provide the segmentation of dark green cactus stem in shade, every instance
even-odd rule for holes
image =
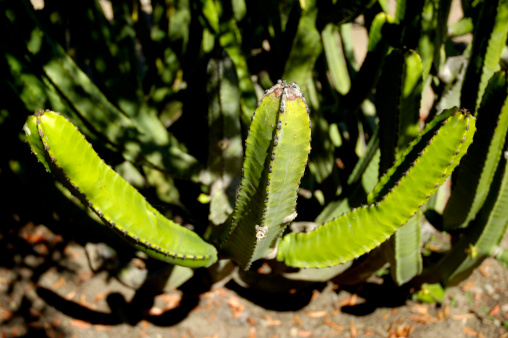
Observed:
[[[264,257],[274,249],[284,229],[296,216],[295,210],[298,187],[305,168],[310,148],[310,125],[309,114],[305,100],[298,86],[280,81],[274,86],[267,90],[254,115],[246,142],[246,153],[243,169],[243,176],[239,193],[229,228],[222,240],[221,251],[244,268],[248,268],[253,261]]]
[[[148,203],[140,193],[102,161],[75,126],[58,113],[50,111],[40,111],[34,116],[29,117],[24,129],[33,151],[54,176],[77,197],[97,214],[101,220],[135,247],[158,259],[175,264],[192,267],[210,266],[218,259],[215,248],[203,240],[195,233],[167,219]]]
[[[508,128],[508,77],[506,71],[500,71],[495,73],[489,82],[478,110],[477,131],[472,145],[459,170],[454,176],[452,192],[443,214],[444,231],[451,231],[468,226],[469,222],[475,219],[487,196],[504,147],[504,141]]]
[[[445,286],[449,286],[456,285],[468,277],[472,272],[476,268],[488,257],[503,255],[503,251],[500,247],[501,242],[506,233],[508,225],[508,179],[507,152],[500,159],[487,197],[477,216],[466,229],[458,241],[452,248],[438,263],[428,274],[426,279],[436,282],[440,282]]]
[[[443,112],[427,125],[423,132],[414,140],[399,158],[391,169],[385,174],[369,196],[369,200],[374,201],[370,205],[355,209],[307,233],[295,233],[285,236],[279,244],[277,258],[290,266],[311,268],[331,266],[346,262],[370,251],[383,242],[414,215],[446,179],[457,165],[471,143],[475,130],[475,118],[466,111],[459,111],[456,107]]]

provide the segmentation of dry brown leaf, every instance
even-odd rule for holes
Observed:
[[[429,309],[429,305],[423,304],[417,304],[419,305],[415,305],[411,306],[409,310],[414,313],[423,314],[427,314]]]
[[[231,308],[233,312],[233,317],[236,318],[240,318],[242,314],[245,310],[245,305],[244,305],[240,302],[238,298],[234,297],[230,297],[228,300],[228,304]]]
[[[439,321],[444,321],[444,315],[442,310],[437,310],[437,317]]]
[[[409,336],[413,330],[414,332],[414,326],[410,326],[409,324],[404,323],[404,324],[397,326],[394,333],[395,333],[395,337],[402,338],[409,337]]]
[[[110,329],[111,329],[111,325],[95,324],[94,327],[95,330],[100,331],[106,331]]]
[[[159,316],[163,313],[165,312],[161,309],[157,307],[153,307],[149,309],[148,314],[152,316]]]
[[[434,323],[438,321],[438,319],[427,313],[428,314],[421,314],[413,315],[409,316],[409,319],[414,322],[427,325],[428,324]]]
[[[339,301],[337,305],[340,308],[344,307],[349,305],[349,299],[350,297],[344,299]]]
[[[358,294],[352,294],[350,298],[349,299],[349,304],[347,305],[352,306],[356,305],[358,296],[356,295]]]
[[[472,313],[468,313],[464,314],[461,314],[451,315],[451,319],[456,320],[466,320],[472,318],[474,318],[474,314]]]
[[[349,330],[350,332],[351,338],[356,338],[358,334],[358,330],[357,330],[355,322],[351,321],[353,322],[350,322],[350,326]]]
[[[66,300],[72,300],[75,296],[76,295],[76,291],[74,290],[72,291],[70,291],[65,297]]]
[[[466,282],[461,286],[461,289],[464,291],[468,291],[472,289],[475,285],[475,281],[473,280],[471,280]]]
[[[281,320],[268,319],[270,320],[265,320],[264,322],[264,326],[268,326],[266,327],[273,326],[281,326],[282,324]]]
[[[306,330],[300,330],[297,332],[297,336],[300,337],[311,337],[312,335],[312,331]]]
[[[489,313],[491,316],[495,316],[499,314],[500,310],[500,305],[498,304],[496,305],[491,309]]]
[[[343,162],[340,158],[336,158],[335,162],[336,162],[337,167],[340,169],[344,169],[345,167],[344,163]]]
[[[294,317],[296,325],[299,327],[303,327],[303,324],[299,315],[297,314],[296,313]]]
[[[368,337],[376,333],[376,331],[374,330],[369,329],[364,331],[364,335]]]
[[[248,338],[256,338],[256,328],[252,326],[249,329],[249,331]]]
[[[70,325],[74,326],[74,327],[82,329],[86,329],[90,327],[91,325],[91,323],[84,321],[83,321],[79,319],[73,319],[70,321]]]
[[[100,301],[104,299],[104,293],[100,292],[96,295],[94,302],[94,303],[98,303]]]
[[[86,307],[88,305],[86,300],[86,296],[85,294],[81,294],[80,299],[80,303],[81,305]]]
[[[63,286],[65,283],[65,279],[62,277],[61,277],[52,285],[52,289],[56,290]]]
[[[450,306],[449,304],[445,304],[443,311],[443,314],[445,318],[451,317],[450,316]]]
[[[484,277],[489,278],[490,278],[490,271],[489,271],[492,265],[491,263],[485,263],[478,269],[479,271]]]
[[[188,335],[189,333],[190,338],[196,338],[196,337],[193,332],[189,329],[187,331]]]
[[[325,311],[316,311],[312,312],[306,312],[306,315],[311,318],[321,318],[327,316],[327,312]]]
[[[353,294],[347,298],[342,300],[338,302],[338,306],[339,308],[347,306],[352,306],[356,305],[357,297],[359,297],[355,294]]]
[[[325,324],[329,326],[340,333],[344,331],[344,328],[339,324],[327,319],[326,319],[322,322]]]
[[[165,303],[163,310],[166,311],[176,308],[179,306],[181,301],[182,295],[181,293],[166,293],[159,295],[156,297]]]
[[[474,336],[475,338],[478,334],[478,332],[468,327],[462,327],[462,331],[463,331],[465,335],[470,336]]]

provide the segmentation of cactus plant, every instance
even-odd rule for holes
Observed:
[[[280,81],[266,92],[254,114],[246,143],[246,155],[243,167],[243,178],[233,212],[216,240],[221,254],[237,262],[241,267],[248,269],[253,261],[266,257],[275,249],[277,259],[295,267],[325,267],[347,262],[369,251],[386,240],[415,213],[446,179],[457,165],[471,143],[475,128],[475,119],[467,112],[453,108],[442,113],[421,133],[380,181],[369,196],[370,205],[353,210],[306,234],[300,233],[287,235],[278,243],[283,231],[297,216],[295,209],[297,189],[305,168],[310,147],[310,127],[309,112],[300,89],[297,85]],[[217,260],[215,248],[190,231],[181,227],[165,218],[134,189],[102,161],[71,123],[55,112],[41,111],[29,118],[24,128],[33,151],[48,170],[108,225],[150,256],[176,264],[192,267],[209,266]],[[342,245],[333,244],[340,240]]]
[[[151,15],[139,16],[139,6],[114,3],[114,21],[107,18],[98,4],[83,5],[83,11],[68,12],[48,5],[43,11],[34,11],[28,0],[1,2],[2,28],[13,33],[0,42],[4,73],[3,90],[13,98],[2,112],[21,110],[31,113],[42,107],[51,108],[29,117],[8,117],[21,125],[26,118],[24,129],[33,152],[48,171],[123,239],[152,257],[191,268],[207,266],[213,275],[226,275],[233,263],[243,269],[235,277],[246,285],[286,287],[343,276],[341,282],[360,282],[387,263],[397,284],[457,283],[488,255],[505,262],[507,254],[498,244],[506,229],[503,187],[505,140],[507,129],[505,47],[508,30],[506,1],[463,3],[465,18],[447,31],[450,1],[423,1],[414,6],[399,0],[393,17],[385,1],[319,2],[315,1],[247,3],[243,1],[151,2]],[[450,232],[452,249],[435,260],[421,260],[427,234],[422,228],[424,214],[436,230]],[[361,13],[369,35],[365,61],[360,64],[353,54],[352,21]],[[169,220],[177,207],[194,226],[195,232]],[[463,50],[452,43],[453,36],[472,32],[474,41]],[[422,114],[422,104],[430,87],[436,95],[428,116]],[[452,192],[446,207],[441,197],[451,174]],[[264,261],[273,269],[269,277],[255,272]],[[119,167],[129,167],[140,179],[135,182]],[[65,28],[63,22],[80,22]]]

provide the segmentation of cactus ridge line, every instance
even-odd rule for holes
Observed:
[[[215,249],[200,239],[198,235],[165,218],[158,211],[148,204],[142,195],[119,176],[96,154],[91,145],[73,125],[57,113],[49,111],[36,113],[39,134],[44,136],[42,140],[51,170],[55,177],[79,199],[96,213],[102,221],[108,225],[119,235],[126,236],[131,244],[156,258],[178,264],[192,266],[209,266],[216,260]],[[129,204],[121,211],[124,202]],[[189,240],[187,249],[185,239]],[[205,244],[203,248],[196,244]],[[208,254],[199,254],[200,251]],[[156,233],[150,237],[151,232]],[[138,208],[141,212],[134,210]],[[193,248],[193,244],[198,246]]]
[[[475,119],[466,111],[457,112],[456,108],[444,112],[426,128],[404,153],[402,157],[380,182],[381,188],[374,189],[375,193],[370,199],[371,204],[362,208],[357,208],[307,233],[296,233],[288,235],[279,243],[277,258],[291,266],[309,268],[331,266],[351,260],[371,250],[383,242],[419,210],[420,206],[436,191],[457,164],[471,142],[474,131]],[[434,141],[424,150],[420,148],[431,137]],[[341,240],[341,245],[337,245],[337,240]],[[461,142],[465,136],[467,142]]]
[[[298,159],[298,154],[301,154],[301,143],[292,143],[291,137],[283,134],[290,132],[287,120],[292,118],[291,112],[286,113],[286,109],[297,99],[302,100],[305,105],[305,114],[309,115],[308,107],[301,91],[296,83],[288,84],[282,81],[283,89],[281,97],[279,113],[275,132],[270,165],[272,170],[268,172],[268,181],[261,225],[268,229],[266,236],[255,244],[251,261],[264,256],[268,249],[262,248],[267,246],[271,248],[275,247],[282,234],[285,227],[294,219],[291,215],[296,215],[295,211],[298,187],[306,165],[293,167],[294,156]],[[297,181],[292,180],[291,171],[300,170],[301,174]],[[286,144],[292,144],[289,150],[287,148],[281,149]],[[276,177],[284,173],[284,178],[282,181]],[[279,182],[279,184],[270,185],[271,180]],[[278,163],[279,158],[283,157],[284,163]],[[288,198],[282,197],[289,194],[294,195]],[[308,156],[308,151],[306,151],[304,157]],[[297,135],[295,134],[292,139],[296,139]],[[264,253],[257,254],[257,250]],[[282,143],[279,147],[279,139]],[[277,170],[273,170],[273,168],[281,168]],[[309,129],[309,137],[310,139],[310,127]]]
[[[300,88],[294,83],[288,84],[280,79],[277,84],[266,91],[254,114],[245,147],[246,154],[243,166],[243,175],[228,234],[221,239],[221,248],[238,262],[243,268],[248,269],[253,261],[265,257],[276,245],[284,229],[294,217],[299,183],[304,173],[310,147],[310,125],[309,110]]]

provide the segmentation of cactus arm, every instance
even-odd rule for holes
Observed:
[[[39,135],[45,151],[45,156],[50,159],[49,163],[53,174],[76,196],[99,216],[103,222],[111,226],[113,230],[137,248],[155,258],[175,264],[192,267],[209,266],[217,260],[216,249],[205,242],[195,233],[165,218],[144,199],[141,194],[125,181],[100,159],[81,133],[69,122],[62,116],[54,112],[47,111],[36,113],[36,122]],[[29,124],[33,124],[33,118],[29,118]]]
[[[420,105],[423,82],[423,67],[419,56],[415,51],[394,49],[387,57],[380,80],[381,85],[377,92],[381,99],[378,105],[381,157],[380,174],[386,171],[395,160],[397,154],[401,153],[418,134],[419,128],[419,117]],[[404,284],[422,271],[422,260],[420,250],[420,212],[408,220],[406,224],[402,225],[382,247],[386,257],[390,264],[390,271],[395,282],[400,285]],[[367,203],[373,203],[372,199]]]
[[[322,267],[336,265],[350,260],[373,249],[387,239],[417,211],[445,180],[457,165],[472,141],[475,128],[475,120],[469,113],[453,108],[438,115],[410,145],[396,163],[380,181],[381,188],[374,188],[374,204],[356,209],[307,233],[297,233],[286,235],[279,244],[277,259],[296,267]]]
[[[347,65],[342,46],[340,42],[341,38],[340,39],[339,29],[335,24],[330,23],[322,30],[321,37],[327,63],[331,76],[331,82],[336,91],[343,95],[345,95],[349,90],[351,86],[351,82],[348,71]]]
[[[389,46],[386,40],[386,34],[382,34],[393,21],[386,13],[379,13],[373,20],[369,33],[369,38],[368,51],[365,59],[360,69],[353,79],[350,90],[344,98],[344,104],[345,114],[355,113],[362,103],[369,94],[377,82],[379,76],[378,75],[388,51]]]
[[[369,141],[367,148],[363,156],[359,159],[348,178],[347,185],[352,187],[352,191],[349,198],[345,199],[340,199],[329,202],[315,220],[316,223],[325,223],[337,217],[346,212],[350,211],[352,206],[358,205],[364,202],[364,200],[360,200],[364,197],[366,191],[372,191],[378,180],[378,171],[380,154],[379,149],[379,138],[378,136],[379,128],[377,128]]]
[[[422,273],[423,266],[423,262],[420,250],[421,242],[421,211],[408,220],[407,223],[400,227],[383,247],[385,251],[385,255],[390,263],[390,272],[394,281],[399,285],[405,284],[416,276]]]
[[[211,59],[208,64],[207,71],[209,78],[207,89],[209,100],[208,118],[209,128],[209,150],[207,171],[201,174],[201,182],[211,186],[210,197],[210,209],[209,220],[216,225],[223,224],[232,212],[236,193],[239,183],[243,154],[240,120],[240,94],[235,69],[231,59],[226,54],[219,59]]]
[[[483,2],[480,11],[479,20],[475,22],[474,35],[471,54],[461,94],[461,105],[472,112],[476,112],[488,82],[493,74],[498,69],[498,65],[501,55],[502,49],[505,45],[508,33],[508,0],[494,0],[496,1]]]
[[[284,86],[281,82],[268,89],[260,102],[252,118],[248,136],[245,143],[245,157],[242,170],[242,178],[229,228],[221,239],[221,246],[228,246],[235,243],[229,240],[229,236],[241,230],[245,236],[255,236],[254,231],[255,225],[260,225],[265,196],[265,189],[258,189],[258,187],[264,187],[267,183],[267,172],[264,172],[269,161],[268,157],[271,152],[274,129],[277,124],[277,112],[280,106],[280,100]],[[248,256],[242,260],[249,260]],[[241,250],[240,246],[237,250]]]
[[[244,268],[248,268],[254,260],[265,257],[275,246],[285,227],[296,215],[295,210],[298,185],[304,172],[310,148],[310,131],[308,110],[300,89],[294,84],[290,85],[280,82],[268,90],[255,113],[246,143],[246,156],[243,167],[244,175],[231,223],[230,235],[223,243],[222,250],[236,260]]]
[[[240,102],[242,114],[242,120],[247,126],[256,108],[256,95],[250,72],[247,63],[247,61],[241,48],[242,43],[241,38],[241,33],[234,18],[225,18],[221,17],[220,29],[221,31],[219,39],[220,44],[228,54],[234,65],[236,70],[238,81],[238,85],[241,94],[240,98]]]
[[[435,69],[439,69],[440,57],[440,52],[444,41],[447,35],[447,22],[449,15],[451,3],[451,0],[426,0],[421,15],[421,35],[418,44],[418,51],[422,59],[423,79],[426,80],[430,72],[433,62],[436,66]]]
[[[500,71],[493,76],[487,87],[481,104],[478,111],[477,132],[474,139],[475,141],[469,150],[468,155],[464,158],[453,187],[452,193],[443,213],[444,230],[448,231],[460,228],[466,227],[470,221],[474,219],[485,200],[501,155],[505,136],[508,129],[508,77],[506,71]]]
[[[458,243],[454,245],[453,249],[443,257],[429,274],[432,277],[440,277],[440,282],[446,285],[456,285],[469,276],[474,269],[481,264],[484,259],[491,256],[495,256],[508,227],[508,169],[506,156],[503,156],[499,164],[487,198],[477,217],[466,230]]]
[[[321,50],[320,35],[316,27],[316,19],[317,15],[316,0],[306,1],[305,6],[302,10],[302,14],[299,21],[296,35],[294,38],[289,56],[284,68],[283,78],[289,81],[293,81],[302,85],[302,88],[306,89],[308,80],[311,75],[317,58]]]
[[[450,26],[448,30],[449,32],[449,36],[450,38],[462,36],[466,34],[472,33],[474,29],[473,21],[471,17],[463,17],[463,18],[451,25]]]

